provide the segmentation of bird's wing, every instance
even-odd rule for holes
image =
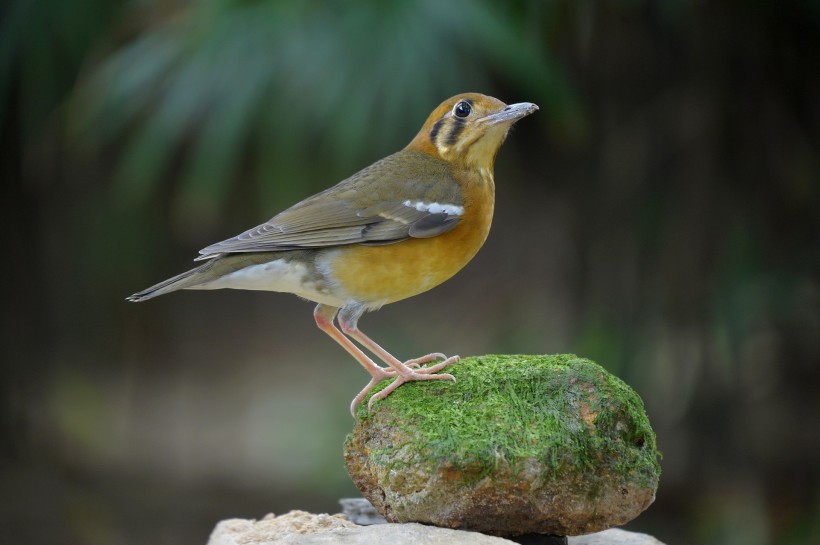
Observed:
[[[315,248],[353,244],[388,244],[412,238],[428,238],[447,232],[457,224],[463,211],[463,197],[459,186],[452,176],[446,164],[425,154],[405,150],[381,160],[340,183],[287,209],[268,221],[237,236],[201,249],[199,259],[206,259],[218,254],[244,252],[262,252],[294,249]],[[410,172],[404,176],[395,173]]]

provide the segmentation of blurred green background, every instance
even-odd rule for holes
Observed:
[[[452,354],[573,352],[595,359],[632,385],[644,399],[665,459],[658,501],[627,528],[654,534],[668,544],[815,544],[820,531],[820,11],[817,1],[614,1],[572,0],[349,2],[249,0],[15,0],[0,11],[0,162],[3,259],[0,475],[0,543],[203,544],[216,520],[296,509],[337,512],[336,499],[357,494],[342,466],[341,444],[352,423],[346,405],[368,379],[355,362],[314,327],[310,305],[288,295],[245,292],[179,293],[134,306],[123,297],[190,267],[198,249],[264,221],[280,210],[407,144],[438,102],[460,91],[480,91],[510,102],[533,101],[542,109],[515,128],[496,164],[498,199],[494,228],[483,251],[458,277],[435,290],[364,317],[361,327],[402,358],[434,350]]]

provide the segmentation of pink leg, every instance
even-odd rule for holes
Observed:
[[[338,309],[323,305],[318,305],[313,313],[317,326],[340,345],[363,366],[372,377],[368,384],[352,401],[350,407],[351,414],[355,417],[355,409],[372,389],[375,386],[383,380],[397,375],[393,369],[385,369],[377,365],[340,331],[334,326],[333,321]]]
[[[455,383],[455,378],[450,374],[437,372],[460,360],[458,355],[448,358],[439,353],[429,354],[403,363],[358,329],[354,319],[351,323],[339,317],[339,323],[344,333],[372,352],[393,369],[399,376],[394,382],[384,389],[370,397],[368,404],[370,410],[374,401],[386,397],[404,383],[423,380],[451,380]],[[444,357],[444,361],[432,366],[415,370],[410,367],[439,359]]]

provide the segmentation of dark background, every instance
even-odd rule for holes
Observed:
[[[542,109],[514,129],[496,163],[498,202],[493,230],[483,251],[461,274],[438,289],[364,317],[362,327],[401,358],[427,353],[575,353],[595,359],[635,388],[645,401],[664,459],[658,500],[627,528],[652,533],[669,544],[799,544],[820,535],[820,11],[813,1],[432,1],[390,2],[202,1],[19,0],[3,7],[0,22],[0,149],[2,153],[2,349],[0,426],[0,541],[5,543],[128,544],[203,543],[217,520],[300,509],[336,512],[336,499],[357,494],[342,466],[341,444],[352,423],[346,405],[367,379],[356,363],[314,327],[310,305],[288,295],[246,292],[180,293],[135,306],[123,297],[187,268],[199,248],[245,229],[406,144],[438,102],[461,91],[480,91],[510,102],[533,101]]]

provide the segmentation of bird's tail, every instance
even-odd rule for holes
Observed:
[[[175,276],[134,294],[126,298],[128,301],[139,302],[153,298],[163,294],[191,287],[199,284],[203,282],[203,277],[199,274],[212,267],[214,261],[210,261],[200,266]]]

